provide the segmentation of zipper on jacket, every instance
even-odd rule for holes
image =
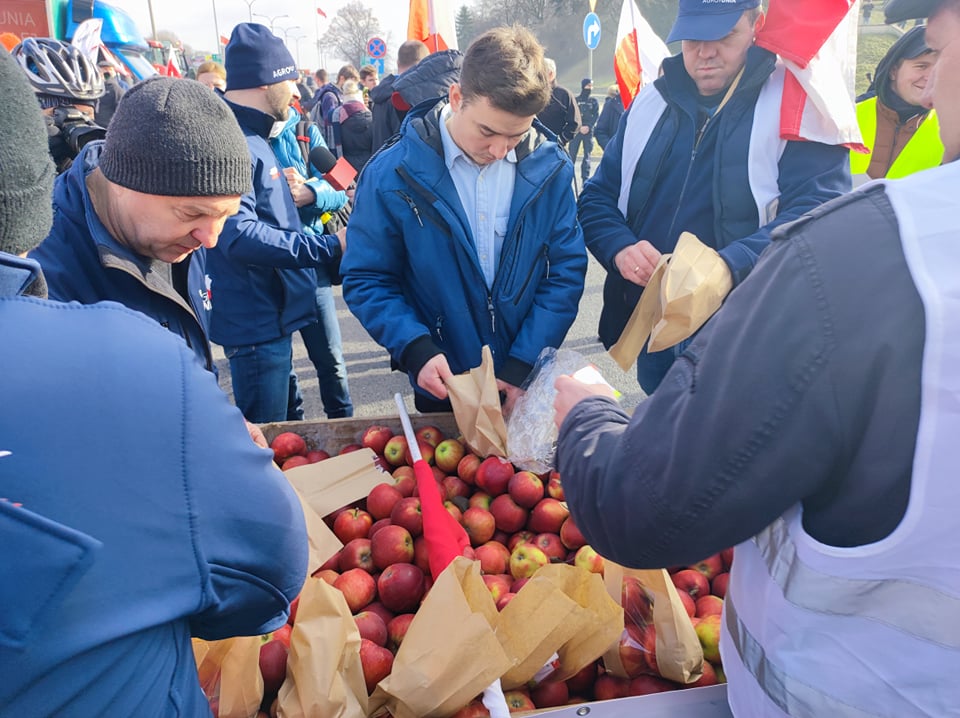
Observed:
[[[529,272],[520,290],[513,301],[514,306],[518,305],[521,298],[527,289],[535,274],[536,269],[536,263]],[[548,249],[545,244],[540,253],[543,256],[546,263],[546,273],[544,279],[549,278],[550,274],[550,265],[548,255]]]
[[[414,213],[420,227],[423,228],[424,226],[419,210],[414,200],[405,193],[399,190],[397,192],[400,196],[408,205]]]
[[[442,329],[443,321],[443,315],[437,315],[435,323],[435,328],[438,340],[442,344],[444,340],[443,339]]]
[[[674,236],[675,232],[675,227],[679,214],[679,210],[682,205],[686,190],[692,170],[693,165],[697,156],[699,145],[702,140],[707,128],[711,123],[712,117],[708,117],[696,135],[695,141],[679,196],[678,200],[668,233],[668,237]]]

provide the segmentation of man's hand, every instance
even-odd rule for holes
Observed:
[[[444,382],[453,376],[444,354],[438,354],[431,358],[423,367],[417,377],[417,385],[438,399],[442,400],[448,398],[448,392]]]
[[[649,242],[642,240],[621,250],[614,258],[614,264],[620,272],[623,278],[639,286],[646,286],[662,254]]]
[[[558,430],[571,409],[582,400],[591,396],[605,396],[612,399],[616,399],[615,392],[606,384],[586,384],[575,379],[568,375],[560,375],[553,384],[557,392],[554,402],[555,415],[554,420]]]
[[[312,188],[306,183],[306,179],[294,168],[284,168],[284,174],[296,206],[301,207],[311,204],[316,200],[316,196]]]
[[[583,125],[579,128],[579,132],[582,134],[589,134],[590,130],[590,126]]]
[[[524,394],[523,390],[497,378],[496,384],[499,391],[504,393],[505,397],[502,403],[502,412],[505,418],[511,414],[517,400]]]
[[[258,446],[264,448],[269,448],[269,445],[260,427],[250,422],[245,420],[246,426],[249,434],[254,443]]]

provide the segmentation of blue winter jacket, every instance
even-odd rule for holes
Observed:
[[[202,248],[192,253],[181,263],[173,265],[143,257],[115,240],[109,233],[94,211],[86,185],[86,177],[98,167],[104,142],[98,141],[86,145],[69,170],[57,178],[54,193],[54,221],[50,234],[29,256],[41,263],[51,299],[91,304],[100,301],[115,301],[145,314],[184,339],[204,366],[212,370],[213,362],[208,339],[211,306],[209,278],[206,274],[206,253]]]
[[[799,218],[804,213],[850,189],[849,152],[845,148],[812,142],[788,142],[779,163],[779,200],[777,217],[762,228],[750,189],[747,158],[755,104],[761,88],[775,66],[775,55],[755,46],[749,50],[743,76],[727,104],[708,124],[697,146],[698,92],[679,55],[663,61],[663,75],[654,83],[668,104],[638,163],[631,186],[626,220],[618,209],[624,129],[630,110],[622,115],[616,136],[607,144],[597,173],[586,183],[579,200],[579,216],[588,248],[607,271],[599,334],[607,348],[617,341],[643,289],[623,278],[614,264],[616,254],[639,239],[650,241],[661,253],[672,252],[682,231],[690,231],[719,252],[730,268],[735,286],[747,276],[770,239],[771,229]],[[647,361],[651,370],[643,388],[652,391],[673,359],[673,349],[653,355],[642,354],[638,361],[642,375]]]
[[[0,416],[0,461],[0,567],[2,603],[0,627],[0,715],[82,718],[93,716],[210,716],[209,706],[200,689],[190,639],[262,634],[282,626],[307,571],[307,540],[301,506],[268,452],[251,443],[243,418],[182,342],[142,315],[116,303],[66,304],[16,296],[26,274],[39,272],[38,263],[0,253],[0,374],[5,378]]]
[[[425,102],[406,115],[398,140],[372,157],[361,176],[342,266],[344,299],[374,340],[387,349],[395,363],[409,372],[415,390],[417,373],[429,359],[442,351],[455,374],[480,365],[482,345],[491,346],[498,378],[520,387],[544,347],[559,347],[575,317],[583,288],[587,260],[572,193],[572,166],[568,156],[555,143],[544,139],[538,123],[517,147],[516,182],[499,265],[491,291],[487,289],[468,221],[444,161],[438,119],[445,100]]]
[[[245,345],[271,341],[288,335],[317,320],[315,293],[317,278],[314,269],[336,261],[342,254],[336,236],[305,233],[279,161],[267,141],[274,121],[263,112],[225,101],[234,113],[246,137],[252,158],[253,190],[242,197],[239,212],[225,222],[217,247],[208,253],[208,270],[211,277],[214,306],[211,322],[211,338],[219,344],[227,346]]]

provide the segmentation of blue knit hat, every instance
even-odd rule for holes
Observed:
[[[300,77],[293,57],[281,39],[275,35],[265,26],[253,23],[240,23],[234,29],[225,50],[225,67],[227,75],[227,91],[246,89],[279,83],[286,80],[295,80]]]

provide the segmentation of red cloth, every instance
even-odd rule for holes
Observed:
[[[465,530],[445,508],[432,470],[427,462],[421,459],[413,464],[415,472],[423,522],[423,534],[427,547],[432,577],[436,579],[454,558],[461,555],[470,542]]]

